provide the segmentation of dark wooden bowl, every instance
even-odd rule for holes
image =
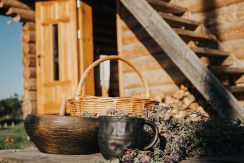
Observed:
[[[41,152],[53,154],[90,154],[98,152],[97,134],[99,126],[98,119],[89,118],[73,117],[68,116],[48,115],[41,115],[29,114],[26,118],[24,123],[25,129],[30,138],[36,146]]]

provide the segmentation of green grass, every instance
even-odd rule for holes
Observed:
[[[15,126],[15,127],[4,128],[0,128],[0,150],[5,149],[16,149],[23,148],[30,145],[30,143],[28,139],[27,140],[27,135],[24,128],[23,123],[19,123],[21,124]]]

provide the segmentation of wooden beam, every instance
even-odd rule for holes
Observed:
[[[32,10],[23,9],[12,7],[11,8],[10,7],[6,13],[6,15],[14,16],[14,20],[17,21],[26,20],[31,21],[35,21],[35,12]]]
[[[31,55],[23,55],[22,58],[22,63],[24,67],[36,67],[36,56],[34,55],[35,56]]]
[[[32,91],[36,91],[37,90],[36,79],[24,79],[23,83],[24,81],[24,90]]]
[[[27,54],[36,54],[36,44],[32,43],[27,43],[29,44],[25,43],[24,43],[22,47],[22,52],[24,55]]]
[[[187,10],[187,9],[182,7],[170,4],[171,3],[164,2],[160,0],[147,0],[148,2],[149,3],[158,11],[169,13],[171,13],[177,15],[183,15]]]
[[[226,87],[228,88],[230,92],[235,93],[244,93],[244,86],[228,86],[230,87]]]
[[[22,42],[27,43],[35,43],[36,41],[36,36],[35,31],[23,31],[22,36]]]
[[[164,18],[165,21],[170,24],[171,27],[176,28],[184,28],[190,30],[195,30],[200,24],[201,23],[193,20],[183,18],[178,16],[170,15],[166,13],[162,12],[159,13],[162,18]]]
[[[36,68],[28,67],[27,67],[23,69],[23,75],[24,79],[29,79],[36,78]]]
[[[192,31],[181,29],[175,28],[177,29],[174,29],[178,35],[179,34],[183,39],[186,38],[187,38],[194,41],[212,41],[210,42],[216,41],[216,37],[214,35],[210,34],[203,34]]]
[[[200,61],[196,55],[183,41],[178,35],[160,16],[145,0],[141,0],[139,4],[137,0],[120,0],[125,7],[130,11],[162,49],[166,52],[169,57],[177,66],[209,103],[212,104],[213,108],[221,117],[231,119],[239,119],[244,121],[244,111],[242,107],[237,100],[222,84]]]
[[[24,24],[22,28],[23,31],[35,31],[35,23],[33,22],[28,22],[24,23]]]
[[[196,53],[203,56],[218,57],[226,57],[230,56],[230,53],[227,52],[222,50],[216,49],[207,48],[195,47],[191,47],[192,50]]]
[[[212,66],[208,68],[216,74],[221,74],[236,75],[240,75],[244,74],[244,68],[236,67],[228,67],[216,66]]]
[[[14,7],[23,9],[27,9],[32,10],[34,7],[34,1],[33,3],[32,1],[33,5],[28,5],[31,3],[26,4],[28,3],[24,3],[18,0],[0,0],[0,8],[7,8]]]

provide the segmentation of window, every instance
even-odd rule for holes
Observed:
[[[52,27],[53,33],[53,55],[54,59],[53,57],[54,65],[53,63],[54,67],[54,80],[59,80],[59,52],[58,48],[59,50],[58,43],[58,24],[54,24]]]

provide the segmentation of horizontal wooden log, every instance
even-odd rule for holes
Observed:
[[[31,91],[25,90],[24,93],[23,100],[26,101],[36,101],[37,99],[37,91]]]
[[[148,83],[150,87],[153,86],[158,85],[156,86],[162,85],[160,86],[169,85],[176,85],[183,82],[186,79],[178,69],[178,72],[175,68],[171,68],[166,71],[162,69],[149,70],[145,71],[141,71],[143,75]],[[128,72],[130,73],[124,73],[123,76],[123,87],[127,89],[131,88],[140,87],[142,85],[140,80],[137,76],[137,74],[133,72]],[[150,74],[154,74],[153,76]]]
[[[26,79],[36,78],[36,68],[27,68],[27,67],[23,69],[23,77]]]
[[[34,55],[35,56],[31,55],[23,55],[22,59],[22,63],[24,67],[35,67],[36,65],[36,56]]]
[[[33,22],[27,22],[23,24],[22,30],[25,31],[35,31],[35,23]]]
[[[30,10],[34,8],[34,2],[30,3],[26,2],[22,2],[18,0],[0,0],[0,8],[7,8],[14,7],[24,9],[30,9]]]
[[[24,22],[31,21],[33,20],[31,20],[27,18],[22,17],[19,15],[17,15],[13,17],[13,20],[16,22]],[[35,21],[33,21],[33,22],[34,22]]]
[[[32,91],[36,91],[37,90],[37,86],[36,79],[24,79],[23,83],[24,81],[24,90]]]
[[[35,31],[23,31],[22,36],[22,41],[26,43],[35,43],[36,41],[36,36]]]
[[[226,67],[216,66],[212,66],[210,67],[209,67],[211,71],[215,73],[216,74],[222,74],[235,75],[239,75],[244,74],[244,68],[234,67]]]
[[[240,59],[243,60],[244,58],[244,45],[243,47],[244,43],[244,39],[237,39],[235,40],[231,40],[223,42],[222,43],[223,47],[228,51],[229,51],[240,60]]]
[[[152,39],[148,39],[143,45],[141,42],[137,42],[126,45],[123,45],[122,54],[122,55],[127,58],[134,58],[140,56],[155,54],[160,53],[164,53],[162,49],[156,44],[154,43]]]
[[[140,70],[141,71],[146,71],[160,69],[165,69],[172,68],[177,69],[170,59],[168,58],[166,54],[158,53],[159,54],[149,55],[151,54],[144,56],[140,56],[133,58],[130,59],[130,61],[136,65]],[[125,64],[123,64],[123,70],[121,70],[125,73],[126,72],[133,72],[133,69],[128,66]]]
[[[216,24],[217,25],[219,26],[216,28],[223,28],[220,26],[228,26],[228,24],[232,24],[234,26],[242,22],[243,20],[243,12],[244,2],[241,2],[236,4],[230,5],[222,8],[216,9],[218,10],[213,10],[206,12],[191,14],[191,16],[189,18],[186,14],[185,17],[188,18],[193,19],[204,23],[210,28],[214,28]]]
[[[165,95],[172,95],[177,89],[178,91],[178,87],[175,85],[161,85],[157,86],[151,86],[150,89],[150,96],[151,98],[157,96],[162,96],[162,94]],[[135,87],[137,88],[125,89],[123,91],[123,96],[134,96],[138,95],[138,96],[146,98],[145,97],[145,88],[143,87]]]
[[[33,43],[23,43],[22,50],[23,54],[36,54],[36,45]]]
[[[174,28],[182,28],[190,30],[195,30],[200,24],[200,22],[188,19],[185,19],[181,17],[170,15],[166,13],[162,12],[159,13],[162,18],[164,18],[164,20],[168,23],[169,23],[170,26]]]
[[[15,16],[14,20],[16,21],[20,21],[20,19],[28,20],[31,21],[35,21],[35,12],[32,10],[23,9],[12,7],[10,8],[9,8],[6,14],[6,15]]]
[[[22,41],[25,43],[35,43],[36,41],[36,36],[35,31],[23,31],[22,36]]]
[[[36,114],[37,112],[37,101],[31,101],[23,100],[22,106],[23,118],[24,118],[29,114]]]
[[[231,5],[232,4],[237,4],[241,2],[243,2],[243,0],[211,0],[206,2],[206,0],[175,0],[171,2],[173,3],[171,4],[175,4],[186,8],[190,11],[194,13],[201,12],[209,11],[210,10],[217,9],[222,7]]]

